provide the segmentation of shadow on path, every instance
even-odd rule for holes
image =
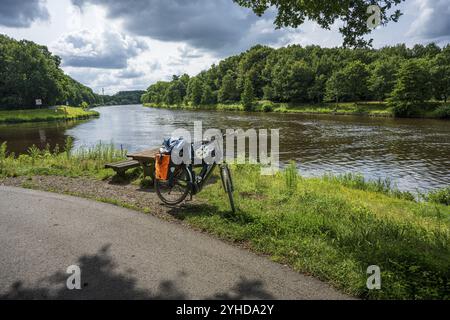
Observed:
[[[68,290],[65,285],[70,274],[59,272],[42,279],[33,287],[26,287],[22,281],[16,281],[6,294],[0,295],[0,299],[20,300],[43,299],[47,300],[80,299],[141,300],[178,300],[190,299],[189,294],[185,292],[179,287],[183,277],[189,276],[184,272],[180,272],[176,279],[159,281],[158,289],[154,292],[138,287],[138,281],[133,275],[133,271],[129,270],[124,273],[120,273],[116,270],[118,266],[110,254],[110,245],[104,245],[95,255],[84,255],[79,258],[77,264],[81,270],[82,290]],[[204,299],[273,299],[273,296],[264,290],[264,283],[259,280],[249,280],[242,277],[230,290],[218,293]]]

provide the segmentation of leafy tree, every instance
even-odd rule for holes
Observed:
[[[228,71],[222,81],[222,85],[219,91],[219,97],[218,95],[219,102],[226,102],[237,101],[239,95],[236,86],[236,81],[231,71]]]
[[[243,92],[241,96],[241,100],[245,110],[250,110],[252,109],[255,96],[254,97],[254,92],[252,80],[248,77],[245,81],[244,88]]]
[[[305,61],[292,61],[286,62],[282,60],[274,67],[272,75],[272,80],[274,91],[274,95],[284,101],[306,101],[308,88],[312,83],[314,79],[313,71],[312,70]]]
[[[369,17],[366,10],[370,4],[377,4],[381,10],[380,24],[385,25],[391,21],[397,22],[402,13],[398,10],[391,12],[391,8],[396,6],[405,0],[383,0],[379,1],[363,0],[344,1],[340,0],[330,0],[326,1],[310,0],[297,1],[277,0],[233,0],[240,5],[250,8],[259,16],[265,13],[270,8],[275,8],[277,12],[275,23],[278,28],[285,27],[297,27],[303,24],[307,20],[316,21],[322,28],[329,29],[338,20],[342,20],[345,24],[339,29],[344,38],[344,45],[358,47],[364,46],[371,44],[371,40],[368,41],[363,38],[371,31],[366,23]]]
[[[201,104],[208,105],[213,104],[217,102],[217,100],[211,88],[208,84],[204,84],[203,86],[203,90],[202,95]]]
[[[98,101],[98,96],[94,94],[92,90],[83,85],[64,74],[60,67],[61,60],[58,56],[54,56],[45,46],[41,46],[27,40],[17,41],[1,34],[0,37],[0,108],[35,108],[35,99],[41,99],[44,106],[69,103],[76,106],[80,105],[84,102],[89,105],[94,104]]]
[[[387,59],[377,60],[369,66],[370,72],[370,76],[368,80],[368,87],[371,94],[376,100],[380,101],[384,100],[389,97],[394,87],[396,81],[396,77],[397,67],[400,62],[397,58],[389,58]]]
[[[404,62],[401,66],[398,73],[398,79],[390,98],[389,99],[389,103],[393,108],[396,115],[403,116],[409,116],[414,114],[421,105],[431,97],[430,83],[430,74],[428,70],[428,64],[426,60],[420,59],[412,59]]]
[[[434,95],[436,99],[441,100],[447,101],[450,95],[450,46],[447,46],[441,53],[437,55],[435,59],[432,62],[432,66],[431,71],[433,91]]]
[[[169,85],[166,90],[164,97],[164,103],[167,105],[181,105],[185,96],[186,92],[186,88],[184,83],[181,79],[175,78],[175,80],[169,84]]]
[[[325,99],[328,101],[335,101],[336,103],[340,102],[343,97],[347,94],[347,87],[345,83],[346,79],[345,75],[343,71],[337,71],[330,77],[326,83],[326,90]]]
[[[315,102],[320,103],[324,100],[325,96],[325,90],[326,86],[327,78],[325,75],[321,74],[321,75],[315,77],[314,83],[308,88],[308,96],[311,101]]]
[[[188,84],[187,94],[188,100],[192,102],[196,106],[201,104],[202,100],[203,92],[203,86],[202,82],[199,78],[195,77],[191,78]]]

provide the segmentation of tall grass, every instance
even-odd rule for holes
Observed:
[[[72,150],[73,142],[69,137],[65,143],[63,151],[60,151],[60,147],[56,146],[52,151],[49,146],[41,150],[35,146],[30,147],[27,154],[23,154],[17,157],[13,154],[7,154],[6,141],[0,146],[0,176],[4,176],[43,175],[83,176],[102,177],[104,178],[112,175],[111,171],[104,169],[105,163],[122,160],[126,158],[126,150],[117,150],[113,144],[98,144],[92,147],[82,147],[74,151]]]
[[[324,175],[324,179],[331,182],[337,182],[347,187],[363,190],[377,192],[381,193],[402,199],[413,201],[416,200],[414,194],[408,191],[400,191],[393,183],[391,179],[387,178],[383,179],[379,178],[376,180],[367,180],[363,175],[359,174],[351,173],[340,175],[336,175],[328,174]]]

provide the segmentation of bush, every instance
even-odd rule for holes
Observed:
[[[263,104],[262,107],[263,112],[272,112],[274,109],[274,104],[271,102],[267,102]]]
[[[434,111],[435,116],[439,118],[446,119],[450,118],[450,105],[443,105],[439,107]]]
[[[440,204],[447,205],[447,206],[450,205],[450,187],[447,187],[445,188],[433,191],[428,194],[428,201]]]
[[[393,110],[395,116],[400,117],[407,117],[412,116],[417,114],[418,108],[419,107],[416,103],[412,102],[400,101],[389,101],[389,106],[391,106]]]

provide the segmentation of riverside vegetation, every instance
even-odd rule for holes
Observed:
[[[318,178],[305,178],[299,175],[294,165],[290,165],[283,171],[274,176],[261,176],[258,167],[247,165],[233,166],[239,211],[235,214],[229,213],[229,205],[221,187],[220,179],[206,187],[198,196],[199,202],[185,205],[175,217],[190,225],[265,255],[278,262],[286,264],[298,271],[315,276],[330,283],[344,292],[358,297],[372,299],[449,299],[450,241],[450,187],[423,196],[418,201],[411,193],[398,191],[389,181],[367,181],[359,175],[329,176]],[[124,159],[126,152],[117,150],[111,145],[101,145],[72,152],[72,143],[69,138],[64,148],[55,150],[30,148],[28,154],[17,156],[6,153],[6,142],[0,149],[0,177],[27,176],[54,176],[77,177],[82,179],[107,180],[113,177],[113,170],[104,169],[104,163]],[[367,269],[371,264],[381,267],[382,290],[370,290],[366,289]],[[139,168],[127,175],[130,182],[148,187],[148,181],[143,179]],[[124,206],[128,204],[108,199],[102,200]]]
[[[0,111],[0,123],[12,123],[35,122],[51,121],[84,119],[99,116],[99,113],[95,111],[85,110],[86,109],[71,107],[61,106],[54,109],[40,109],[22,110]]]
[[[450,94],[450,44],[443,48],[432,43],[426,46],[416,45],[412,48],[407,48],[404,44],[377,49],[322,48],[318,46],[303,47],[294,45],[278,49],[259,45],[241,54],[226,59],[193,77],[186,74],[173,76],[172,81],[160,81],[150,86],[142,97],[142,103],[148,106],[190,108],[205,108],[222,110],[272,111],[318,113],[353,114],[362,114],[407,117],[427,117],[450,118],[450,105],[447,101]]]

